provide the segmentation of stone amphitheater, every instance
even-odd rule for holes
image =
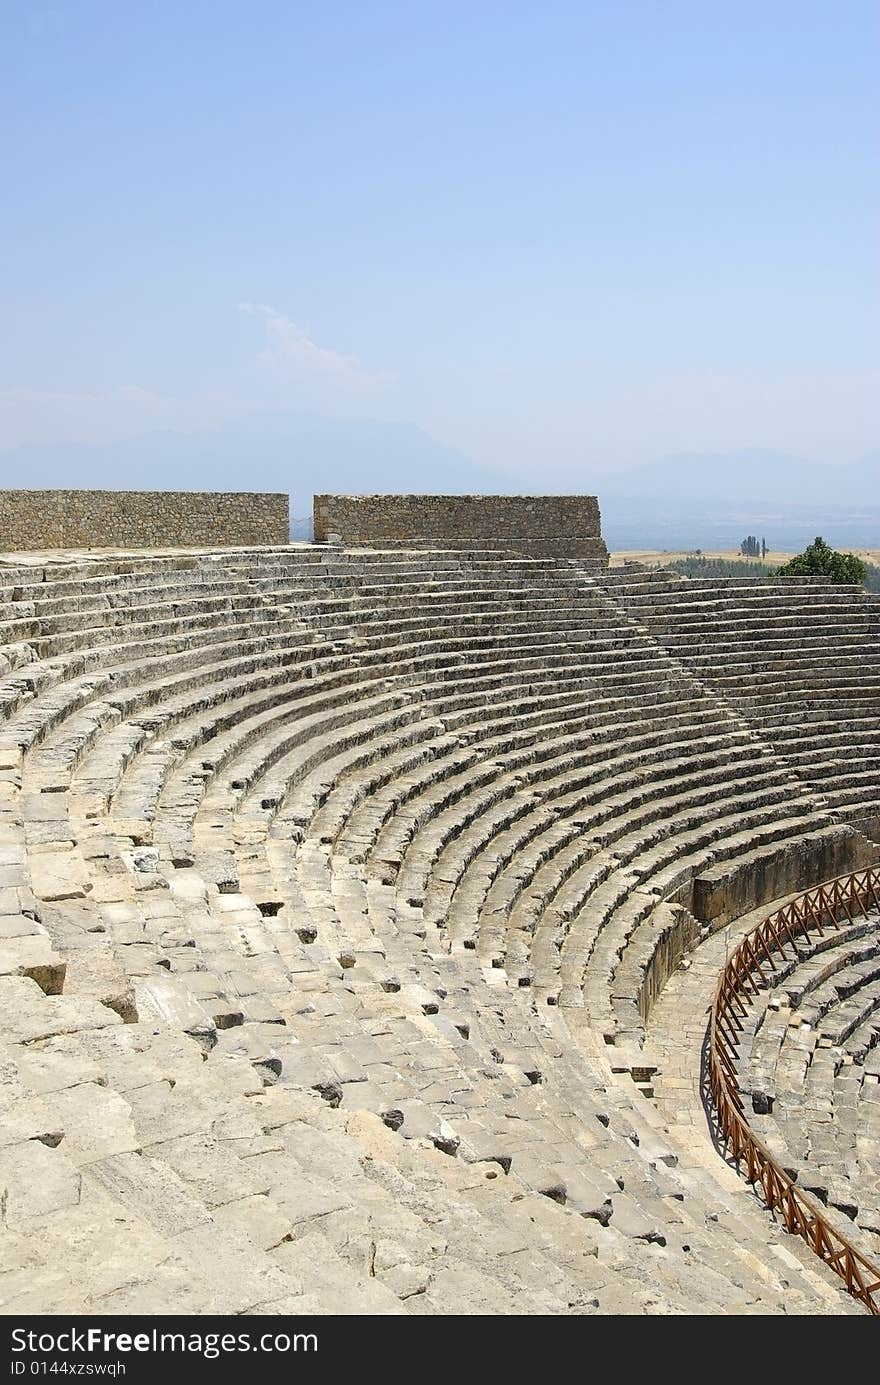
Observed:
[[[864,1314],[844,1280],[760,1200],[720,1138],[706,1087],[707,1015],[731,949],[774,909],[819,883],[869,867],[880,858],[880,599],[817,579],[687,580],[656,569],[609,570],[597,528],[586,548],[523,556],[515,536],[449,544],[419,532],[348,541],[337,527],[333,543],[6,553],[0,561],[0,965],[2,1078],[0,1282],[3,1314]],[[876,908],[869,906],[798,942],[742,1008],[735,1071],[747,1123],[790,1179],[867,1263],[880,1260],[880,943]]]

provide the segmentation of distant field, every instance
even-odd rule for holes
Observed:
[[[664,566],[676,560],[695,556],[695,550],[683,550],[669,551],[633,550],[631,551],[618,551],[610,553],[610,564],[611,568],[623,566],[626,561],[635,561],[654,566]],[[747,561],[737,550],[701,550],[700,556],[707,558]],[[793,556],[793,551],[767,550],[766,558],[754,561],[780,565],[786,562]],[[865,549],[855,548],[844,550],[853,552],[868,562],[880,566],[880,549]]]

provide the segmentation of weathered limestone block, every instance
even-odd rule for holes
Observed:
[[[345,1315],[405,1314],[407,1310],[392,1289],[374,1279],[356,1275],[319,1231],[311,1231],[294,1240],[281,1244],[272,1253],[272,1258],[289,1275],[296,1277],[307,1291],[314,1295],[325,1313]]]
[[[5,1232],[3,1250],[4,1273],[0,1282],[0,1311],[5,1314],[74,1314],[82,1312],[84,1305],[101,1305],[101,1312],[114,1313],[130,1311],[179,1313],[209,1311],[208,1297],[198,1289],[195,1276],[170,1271],[165,1263],[171,1251],[170,1240],[160,1236],[97,1186],[88,1170],[82,1180],[78,1199],[35,1220],[24,1220]]]
[[[159,1234],[169,1236],[209,1222],[211,1214],[166,1162],[132,1150],[122,1150],[89,1162],[87,1177]]]
[[[64,988],[67,963],[54,949],[48,937],[37,935],[0,939],[0,976],[16,976],[29,977],[48,995],[59,995]]]
[[[38,1140],[31,1139],[0,1150],[0,1202],[4,1207],[5,1224],[13,1231],[58,1211],[76,1205],[80,1199],[81,1179],[80,1172],[60,1147],[53,1148]]]
[[[196,1037],[207,1052],[216,1043],[216,1029],[206,1009],[198,1003],[180,979],[153,980],[139,979],[135,984],[135,1005],[138,1016],[145,1022],[151,1015],[166,1025]]]
[[[0,977],[0,1011],[4,1016],[4,1038],[11,1043],[28,1043],[58,1035],[108,1027],[122,1022],[117,1014],[97,1002],[59,995],[47,996],[32,978]]]
[[[24,1141],[37,1141],[52,1148],[60,1143],[64,1133],[63,1124],[47,1103],[29,1087],[23,1078],[20,1067],[9,1054],[13,1051],[7,1049],[0,1059],[0,1147],[16,1145]]]
[[[88,1083],[54,1093],[45,1098],[53,1112],[57,1113],[65,1131],[64,1152],[79,1168],[116,1154],[135,1152],[140,1149],[129,1105],[119,1094],[101,1085]]]
[[[132,982],[122,965],[108,948],[79,949],[71,953],[67,962],[67,972],[64,990],[67,994],[93,998],[117,1013],[124,1022],[131,1023],[138,1019]]]
[[[87,868],[81,857],[73,851],[48,851],[31,854],[29,863],[32,887],[37,898],[49,902],[85,898],[92,888]]]
[[[876,862],[880,857],[880,849],[849,826],[836,826],[808,834],[796,841],[742,855],[730,862],[721,862],[702,873],[693,882],[693,912],[697,919],[718,927],[769,900],[807,888],[813,884]]]

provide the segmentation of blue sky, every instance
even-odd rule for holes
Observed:
[[[155,433],[223,432],[242,419],[308,415],[351,428],[410,428],[482,469],[513,472],[534,487],[575,485],[586,466],[639,466],[671,452],[721,453],[756,447],[840,464],[880,448],[878,119],[876,105],[880,12],[873,0],[820,3],[482,3],[172,3],[6,2],[0,9],[0,111],[4,132],[0,257],[4,330],[0,336],[0,455],[27,446],[105,444]]]

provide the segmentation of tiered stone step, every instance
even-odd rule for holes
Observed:
[[[762,1262],[768,1227],[731,1189],[681,1164],[651,1106],[612,1077],[608,1041],[630,1025],[629,984],[645,989],[666,940],[648,930],[706,868],[839,831],[748,725],[694,679],[572,563],[472,555],[297,548],[155,558],[141,555],[0,567],[6,666],[0,666],[0,953],[5,1129],[0,1161],[9,1249],[0,1288],[8,1312],[693,1312],[851,1311],[835,1282],[798,1250]],[[569,951],[542,959],[553,910],[567,913]]]
[[[797,956],[778,968],[772,990],[762,993],[750,1010],[740,1048],[740,1086],[753,1108],[748,1117],[754,1129],[797,1181],[826,1204],[839,1229],[875,1260],[880,1254],[880,1165],[876,1141],[880,1103],[880,916],[870,915],[798,944]]]
[[[859,588],[843,587],[818,578],[688,579],[661,572],[623,572],[602,579],[608,592],[623,612],[697,677],[740,712],[809,786],[822,794],[830,808],[848,821],[873,829],[880,820],[880,634],[876,617],[877,599]]]

